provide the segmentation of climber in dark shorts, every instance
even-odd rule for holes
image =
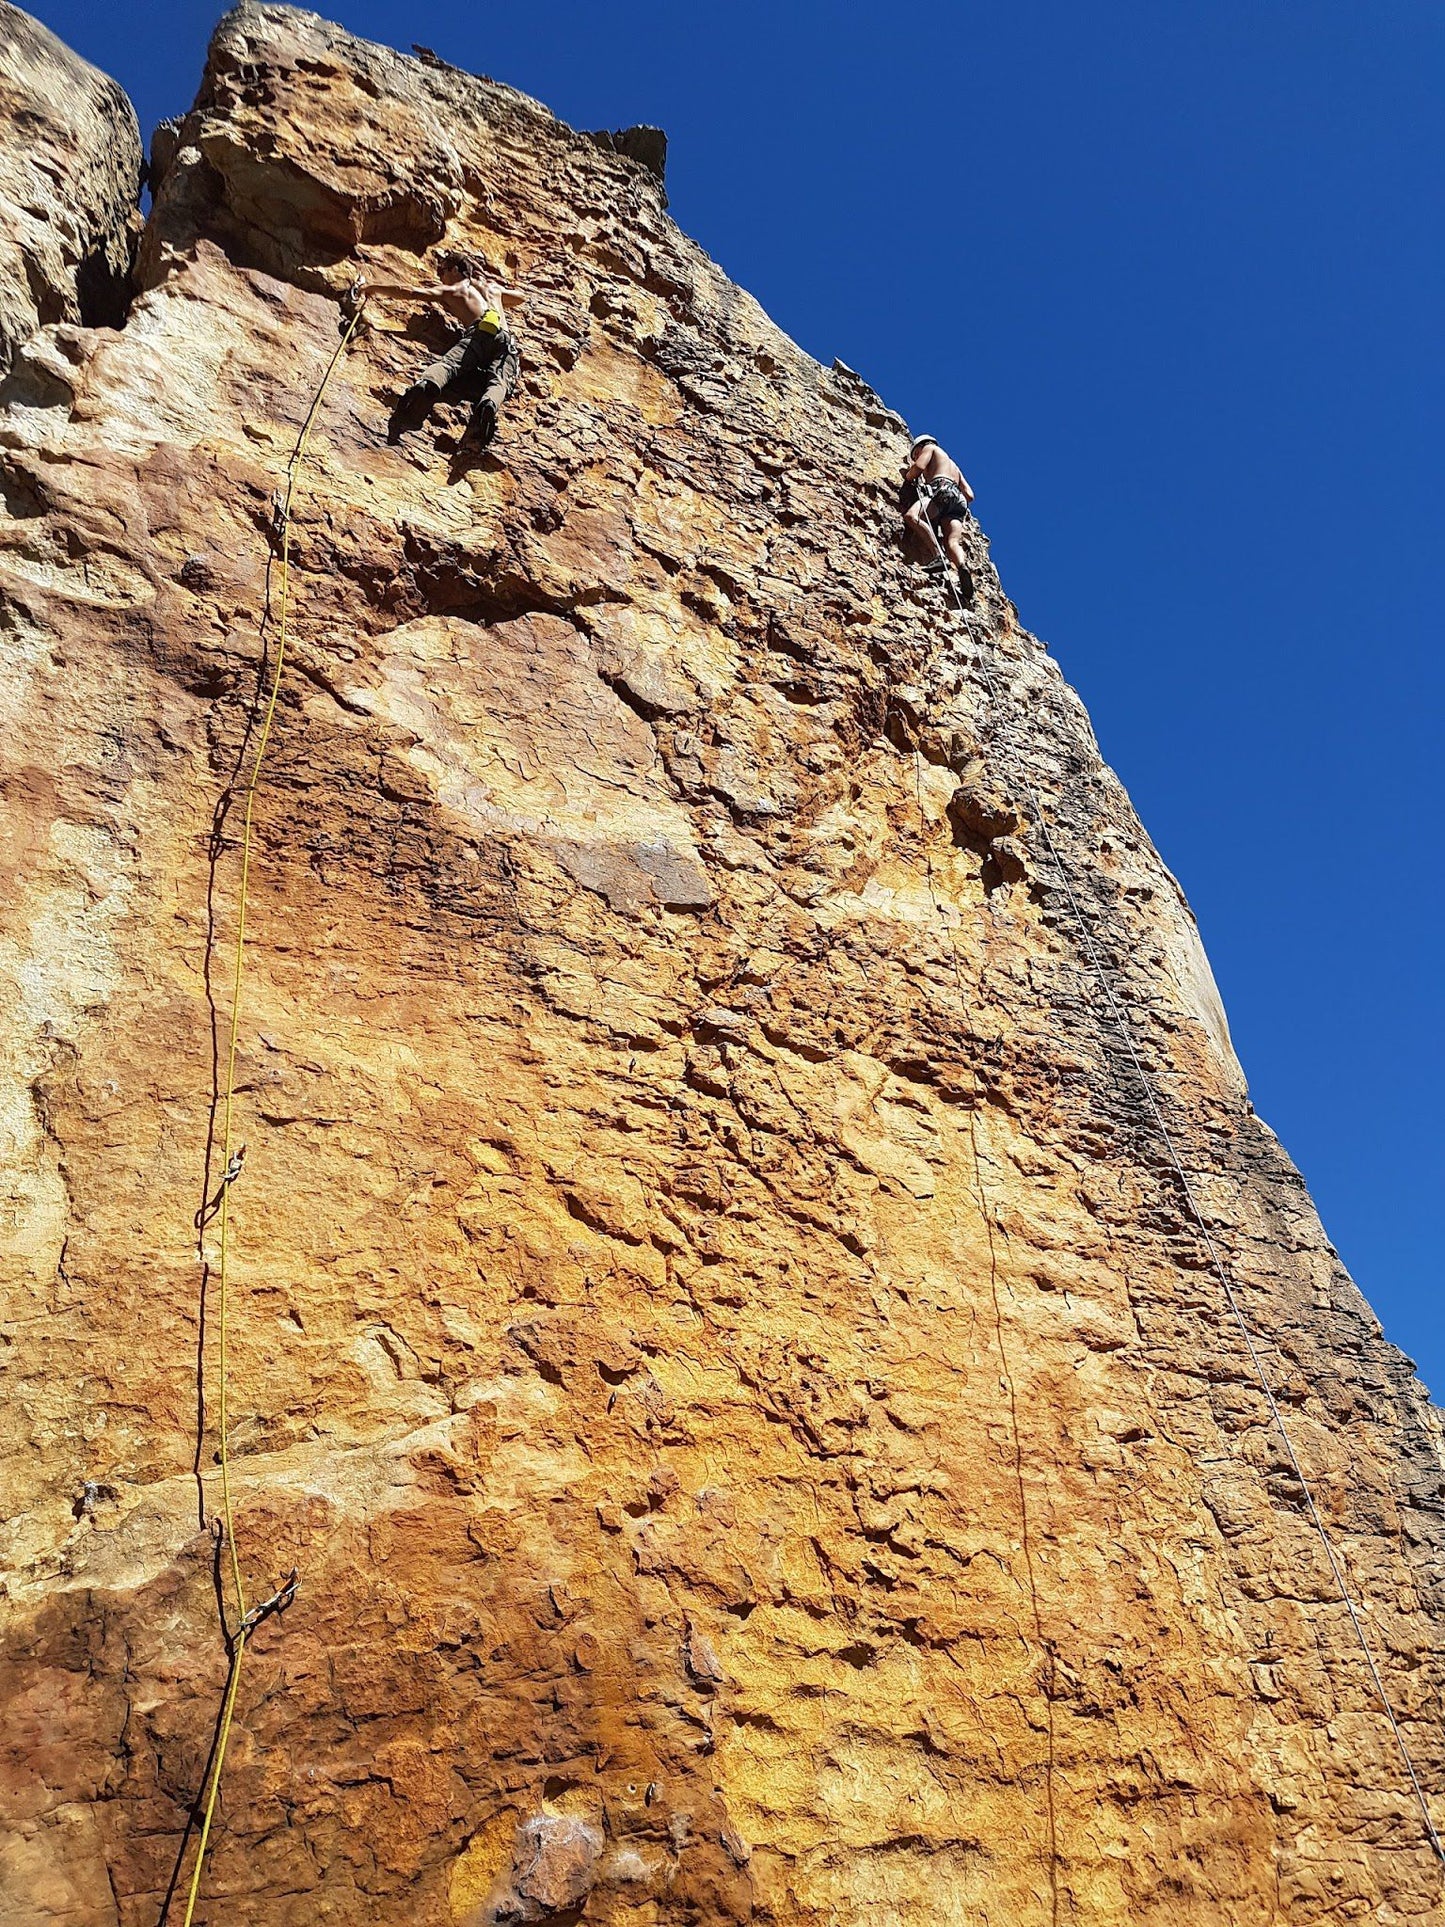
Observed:
[[[424,369],[399,400],[391,416],[389,439],[395,443],[407,429],[421,425],[434,402],[447,391],[471,402],[471,418],[463,443],[484,449],[496,434],[500,406],[515,392],[519,371],[519,353],[505,314],[523,298],[518,291],[491,276],[484,263],[454,252],[440,256],[436,283],[369,282],[360,277],[352,289],[352,302],[359,306],[372,297],[394,295],[437,301],[461,328],[444,354]]]
[[[906,525],[935,554],[929,571],[941,574],[946,565],[936,551],[940,545],[959,576],[960,586],[967,592],[972,586],[966,563],[965,535],[974,493],[965,477],[932,436],[917,436],[910,447],[910,459],[904,473],[900,504]]]

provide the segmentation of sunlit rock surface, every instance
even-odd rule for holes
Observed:
[[[141,170],[141,148],[135,113],[120,87],[73,53],[31,15],[0,0],[0,375],[10,365],[16,347],[41,325],[65,320],[112,325],[121,319],[139,217],[137,207]]]
[[[236,913],[238,809],[217,817],[257,693],[273,502],[355,272],[415,273],[440,243],[482,248],[524,286],[522,386],[489,458],[458,457],[459,408],[390,447],[388,409],[440,337],[395,304],[350,349],[325,397],[295,506],[292,649],[259,807],[240,1054],[230,1390],[239,1551],[254,1598],[299,1568],[299,1600],[252,1641],[198,1919],[231,1927],[515,1922],[1237,1926],[1439,1920],[1442,1882],[1357,1642],[1048,855],[1039,813],[1072,878],[1250,1320],[1439,1816],[1445,1527],[1439,1418],[1338,1264],[1297,1174],[1249,1104],[1194,924],[1051,659],[1020,626],[977,537],[972,634],[899,551],[893,498],[907,433],[860,379],[800,353],[665,217],[657,175],[506,88],[355,41],[309,15],[257,6],[222,22],[195,111],[161,137],[136,299],[118,332],[53,318],[21,349],[3,396],[0,1043],[5,1259],[0,1917],[70,1927],[155,1927],[203,1777],[225,1675],[215,1583],[217,1307],[197,1239]]]

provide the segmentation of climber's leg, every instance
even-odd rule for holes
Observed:
[[[398,398],[391,412],[388,427],[388,440],[395,445],[406,433],[420,427],[426,419],[440,391],[431,381],[417,381]]]
[[[413,385],[414,389],[432,387],[438,392],[447,387],[471,365],[475,362],[476,337],[474,329],[469,327],[459,332],[443,355],[423,369]]]
[[[465,329],[457,336],[443,355],[422,369],[416,379],[399,398],[393,409],[389,426],[389,441],[396,442],[404,433],[423,424],[438,397],[462,372],[473,344],[473,330]]]
[[[926,517],[924,504],[916,499],[902,513],[908,535],[912,542],[914,557],[923,557],[923,565],[932,569],[940,569],[942,565],[938,558],[936,546]]]
[[[469,444],[478,448],[484,448],[490,445],[495,436],[498,420],[498,412],[495,400],[485,396],[473,404],[470,418],[464,439]]]
[[[935,488],[928,506],[928,515],[949,562],[957,571],[960,584],[966,595],[971,595],[972,583],[967,566],[967,528],[971,518],[967,496],[963,489],[948,481],[943,481]]]
[[[949,564],[955,569],[962,598],[966,605],[972,603],[974,595],[974,581],[967,562],[966,534],[968,523],[965,515],[955,513],[941,516],[941,539]]]
[[[489,365],[479,371],[482,381],[481,393],[473,404],[471,418],[465,439],[475,446],[485,449],[495,437],[501,405],[515,392],[519,370],[519,360],[515,344],[507,337],[503,337],[498,351]]]

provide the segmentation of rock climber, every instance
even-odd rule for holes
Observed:
[[[396,403],[390,422],[389,439],[393,442],[425,420],[434,402],[447,390],[471,402],[471,418],[461,446],[487,447],[496,434],[499,406],[516,392],[520,355],[505,312],[522,301],[521,293],[493,275],[483,260],[450,251],[439,258],[437,282],[411,285],[401,282],[372,281],[360,276],[351,289],[352,304],[361,305],[371,297],[392,295],[438,302],[452,320],[462,324],[445,353],[426,367]]]
[[[972,585],[966,564],[965,535],[974,492],[959,468],[931,435],[916,436],[910,447],[910,459],[904,471],[900,505],[906,525],[934,554],[928,566],[931,573],[942,573],[947,565],[937,551],[940,542],[948,561],[957,569],[961,586],[967,593]]]

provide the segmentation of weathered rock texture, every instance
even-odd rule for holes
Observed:
[[[977,644],[898,551],[893,503],[904,429],[858,378],[813,364],[662,215],[656,176],[505,88],[357,42],[309,15],[257,6],[221,23],[196,109],[174,133],[123,331],[50,324],[22,349],[4,395],[5,1215],[10,1292],[4,1356],[4,1919],[94,1927],[156,1923],[207,1757],[225,1665],[196,1473],[198,1352],[208,1389],[204,1515],[214,1518],[215,1314],[196,1247],[215,1067],[208,981],[223,1019],[237,883],[235,810],[212,833],[257,689],[272,501],[356,268],[408,272],[439,242],[485,248],[526,285],[524,381],[492,460],[459,469],[449,411],[403,447],[384,442],[387,407],[435,338],[428,323],[362,337],[328,390],[297,504],[293,652],[261,799],[242,1037],[231,1394],[241,1556],[256,1597],[296,1564],[300,1600],[252,1642],[200,1918],[213,1923],[880,1923],[1199,1927],[1439,1920],[1442,1886],[1349,1624],[1042,848],[1031,785],[1075,877],[1261,1344],[1439,1814],[1445,1513],[1439,1418],[1338,1265],[1296,1172],[1249,1106],[1191,918],[1050,658],[1018,624],[976,537]]]
[[[138,216],[141,150],[135,113],[121,88],[77,56],[29,14],[0,0],[0,255],[0,375],[10,364],[16,347],[43,324],[65,321],[114,326],[122,319]]]

